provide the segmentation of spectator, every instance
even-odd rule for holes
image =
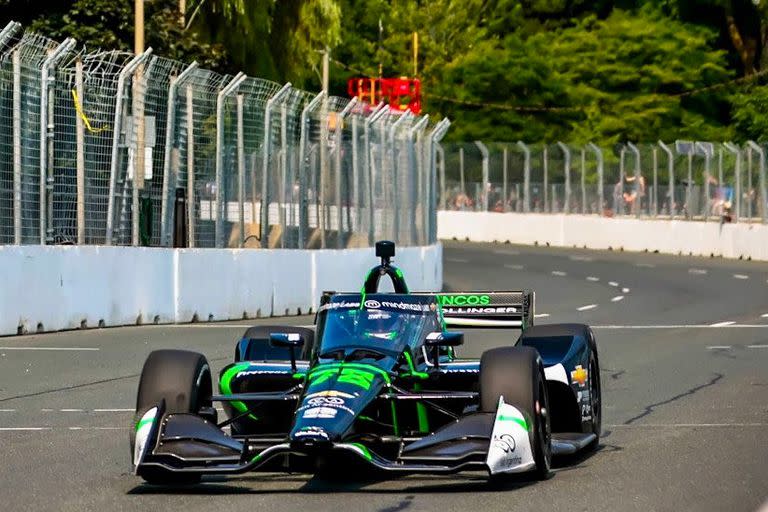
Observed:
[[[634,175],[625,175],[623,180],[619,180],[614,189],[615,202],[617,205],[618,213],[630,213],[634,214],[639,212],[641,202],[645,195],[646,186],[645,185],[645,179],[642,175],[638,176]]]

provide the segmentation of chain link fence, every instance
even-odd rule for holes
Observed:
[[[0,244],[83,244],[179,247],[334,248],[372,245],[376,239],[388,238],[402,245],[428,244],[436,241],[437,171],[438,144],[451,124],[447,119],[430,126],[427,117],[396,113],[383,104],[373,109],[354,100],[304,92],[293,87],[239,74],[232,77],[152,54],[151,48],[139,56],[117,51],[84,50],[72,38],[62,42],[50,40],[11,22],[0,31]]]
[[[742,145],[727,142],[677,141],[673,143],[639,144],[628,143],[605,149],[591,143],[585,145],[478,142],[438,144],[439,208],[449,210],[537,213],[594,214],[608,217],[623,216],[729,222],[768,223],[768,196],[766,189],[766,153],[768,146],[750,141]]]

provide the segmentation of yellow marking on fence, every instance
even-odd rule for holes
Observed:
[[[91,133],[97,134],[110,129],[109,125],[97,128],[93,128],[89,120],[85,114],[78,96],[76,89],[72,89],[71,91],[77,113],[82,119],[87,130]]]

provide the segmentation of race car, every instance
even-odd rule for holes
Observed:
[[[360,293],[323,293],[313,326],[259,326],[250,328],[236,344],[234,361],[221,370],[215,394],[209,364],[202,354],[178,350],[160,350],[150,353],[142,370],[130,443],[135,473],[151,484],[195,483],[208,474],[234,474],[252,471],[282,471],[314,473],[359,465],[382,472],[417,473],[451,473],[466,470],[483,470],[492,478],[528,471],[539,480],[549,476],[552,457],[598,447],[601,419],[600,373],[595,335],[588,326],[577,324],[534,325],[534,294],[530,291],[483,291],[440,293],[410,293],[402,272],[390,262],[396,251],[392,242],[378,242],[375,249],[382,262],[368,273]],[[465,335],[449,328],[495,328],[510,338],[507,345],[485,351],[479,360],[458,357]],[[380,278],[390,277],[395,293],[379,293]],[[220,422],[213,403],[221,403],[227,417]]]

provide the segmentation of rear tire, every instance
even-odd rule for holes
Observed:
[[[526,417],[533,427],[529,433],[536,469],[532,472],[537,479],[546,479],[550,474],[552,453],[551,446],[551,431],[549,418],[548,397],[542,362],[536,350],[529,347],[502,347],[487,351],[482,354],[480,365],[480,411],[495,413],[498,407],[499,397],[503,396],[505,402],[518,408]]]
[[[137,396],[136,412],[130,433],[130,447],[132,456],[135,443],[135,426],[144,413],[164,400],[165,404],[165,414],[181,413],[196,414],[203,408],[212,410],[212,383],[210,367],[205,357],[196,352],[177,350],[156,350],[149,355],[144,365],[140,379]],[[200,482],[201,475],[172,473],[162,468],[141,468],[138,473],[147,483],[163,485],[187,484]]]

